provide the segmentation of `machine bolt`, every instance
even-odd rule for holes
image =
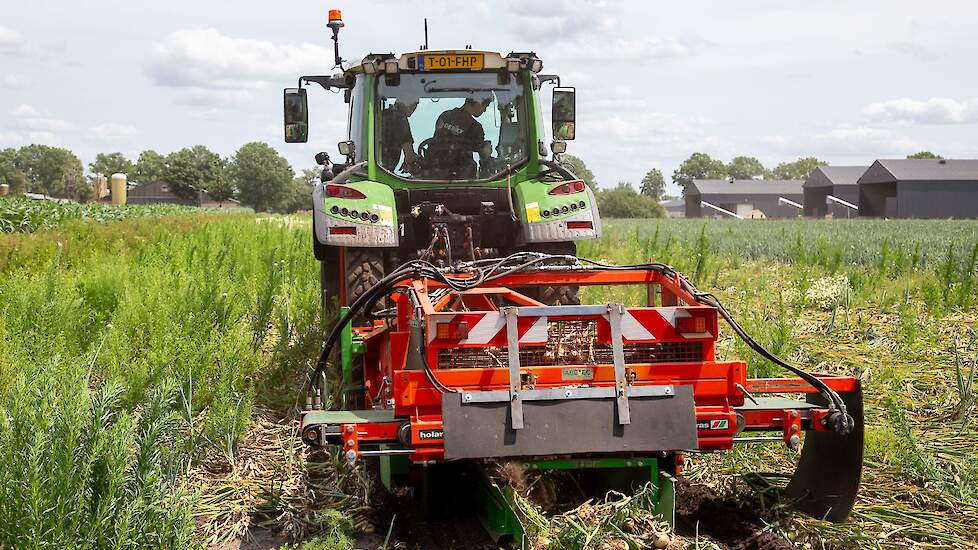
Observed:
[[[792,425],[791,430],[793,432],[797,432],[798,430],[798,426],[796,425]]]
[[[350,464],[354,463],[357,457],[357,455],[355,451],[351,449],[347,451],[345,455],[347,460]]]
[[[464,394],[464,400],[467,402],[471,402],[472,400],[472,394],[468,393]]]
[[[565,391],[565,397],[569,397],[568,398],[572,396],[572,391],[568,389],[568,390]]]
[[[665,387],[663,390],[664,394],[667,395],[671,395],[673,392],[672,387]]]
[[[347,445],[348,447],[352,447],[356,444],[355,443],[353,439],[349,439],[348,441],[347,439]]]
[[[353,433],[354,429],[355,428],[351,425],[347,425],[345,431],[346,429],[346,433]]]
[[[791,412],[791,416],[794,418],[796,418],[799,416],[799,412],[796,410],[792,410]]]
[[[800,444],[800,438],[797,434],[790,436],[788,443],[788,447],[792,450],[798,451]]]

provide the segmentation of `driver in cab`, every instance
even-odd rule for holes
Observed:
[[[466,98],[462,106],[445,111],[438,117],[430,146],[426,156],[432,171],[432,176],[438,179],[475,179],[478,169],[471,153],[478,153],[483,162],[491,157],[491,143],[485,139],[484,129],[476,119],[484,113],[494,97],[489,93]]]

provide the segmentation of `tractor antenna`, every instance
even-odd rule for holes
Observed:
[[[427,50],[428,48],[428,29],[427,18],[424,18],[424,45],[421,50]]]

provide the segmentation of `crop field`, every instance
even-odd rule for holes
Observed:
[[[160,217],[200,213],[202,209],[171,204],[129,205],[123,208],[100,204],[82,204],[71,202],[63,202],[14,198],[0,198],[0,233],[30,232],[57,227],[70,221],[79,220],[103,223],[138,217]]]
[[[105,215],[70,214],[71,221],[44,221],[42,214],[17,232],[0,236],[0,548],[228,547],[268,530],[271,545],[294,544],[310,549],[347,549],[373,530],[379,547],[389,526],[372,524],[374,499],[360,471],[348,471],[334,456],[309,456],[295,435],[294,413],[302,378],[318,352],[325,326],[318,307],[318,269],[310,249],[310,226],[305,219],[170,211],[117,219],[109,209]],[[610,220],[602,240],[579,244],[580,255],[617,263],[668,262],[717,295],[763,345],[808,370],[858,375],[866,395],[867,438],[862,490],[850,523],[835,525],[799,516],[755,494],[741,474],[790,467],[794,453],[779,445],[741,447],[722,455],[690,455],[684,472],[691,481],[746,502],[770,533],[810,548],[978,547],[978,435],[973,417],[978,396],[978,221],[816,221]],[[721,356],[747,359],[752,376],[781,374],[727,333],[722,331]],[[575,521],[539,519],[532,531],[539,540],[574,541]],[[686,540],[690,548],[716,548],[710,518],[704,514]],[[587,289],[584,300],[638,302],[638,289]],[[590,548],[612,548],[617,528],[594,531]],[[9,219],[9,205],[0,200],[0,220]]]

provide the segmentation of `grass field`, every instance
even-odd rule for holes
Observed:
[[[259,523],[297,538],[319,534],[320,547],[345,548],[363,519],[364,493],[356,478],[329,461],[308,464],[285,413],[297,400],[297,384],[318,350],[323,321],[317,307],[318,270],[309,248],[309,224],[243,214],[137,218],[98,224],[82,219],[34,224],[35,233],[0,235],[0,465],[0,547],[183,547],[227,542]],[[790,515],[775,506],[763,512],[774,530],[815,547],[902,547],[916,543],[940,547],[978,547],[978,439],[972,417],[978,392],[973,383],[978,353],[978,222],[920,221],[609,221],[604,239],[579,246],[581,255],[625,264],[654,258],[678,267],[702,288],[715,290],[750,332],[776,352],[811,370],[859,375],[867,397],[867,446],[863,488],[851,523],[834,525]],[[748,492],[736,473],[788,465],[794,458],[779,445],[691,458],[688,476],[728,492]],[[778,372],[725,333],[719,347],[725,358],[747,358],[753,375]],[[637,300],[629,291],[587,290],[586,301]]]

